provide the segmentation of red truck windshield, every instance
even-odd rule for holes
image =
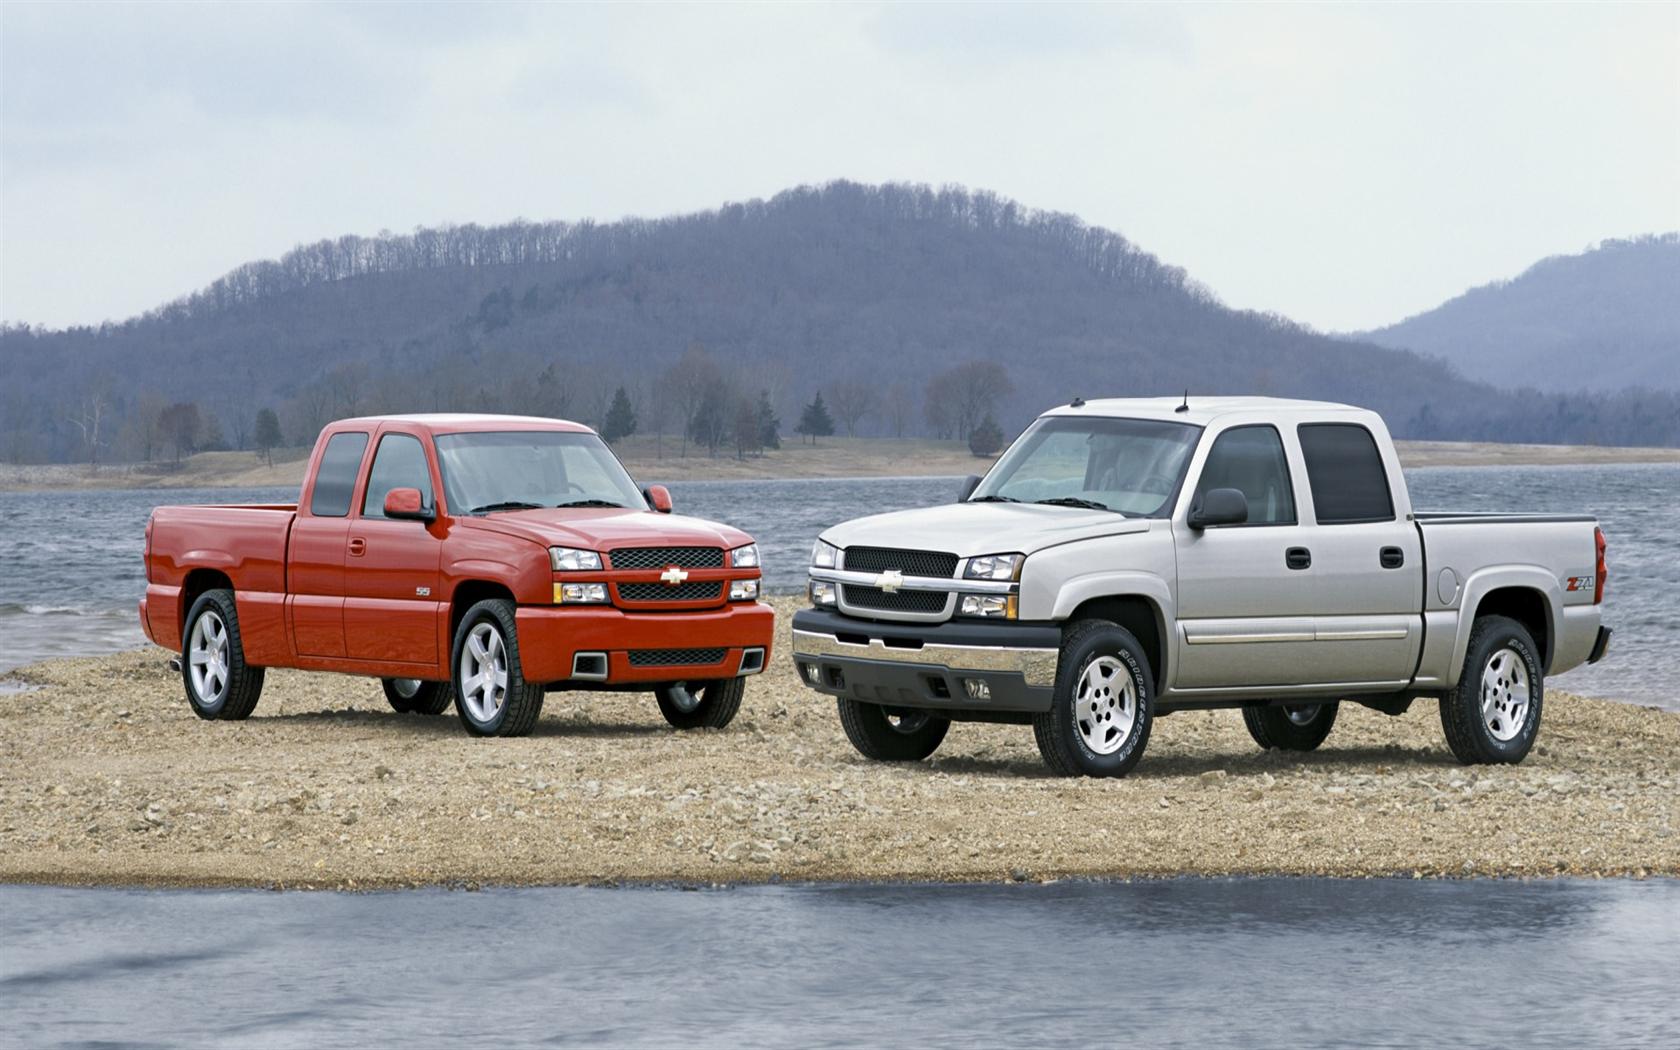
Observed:
[[[553,431],[466,432],[440,435],[435,440],[449,512],[463,514],[544,507],[583,506],[618,506],[642,509],[647,505],[627,472],[598,436],[588,433]]]

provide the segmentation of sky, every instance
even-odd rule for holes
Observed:
[[[1326,331],[1354,331],[1393,322],[1553,254],[1577,252],[1604,238],[1680,229],[1680,4],[1082,5],[288,5],[6,4],[0,14],[0,320],[57,327],[127,318],[198,288],[240,264],[323,238],[452,223],[655,216],[699,210],[835,179],[965,184],[1114,230],[1200,280],[1230,306],[1276,312]]]

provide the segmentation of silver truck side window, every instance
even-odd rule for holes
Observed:
[[[361,515],[370,518],[382,518],[386,496],[393,488],[416,488],[421,492],[423,506],[432,506],[432,488],[430,472],[421,442],[411,434],[389,433],[381,438],[372,464]]]
[[[319,517],[344,517],[348,515],[354,487],[369,437],[366,432],[339,432],[330,439],[323,453],[318,467],[310,501],[310,514]]]
[[[1248,501],[1249,511],[1247,525],[1294,525],[1296,516],[1287,461],[1279,433],[1271,425],[1233,427],[1219,435],[1209,453],[1194,497],[1199,502],[1209,489],[1234,488],[1242,492]]]
[[[1347,524],[1391,521],[1395,517],[1387,474],[1374,438],[1364,426],[1350,423],[1317,423],[1299,425],[1298,432],[1314,502],[1317,524]]]

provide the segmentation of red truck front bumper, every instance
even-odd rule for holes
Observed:
[[[573,673],[577,654],[606,654],[606,677],[590,676],[586,680],[618,683],[716,679],[755,673],[768,665],[774,628],[774,609],[757,601],[732,604],[717,610],[663,613],[629,612],[613,608],[519,606],[516,616],[522,670],[527,681],[544,684],[583,677]],[[762,651],[756,667],[743,667],[743,660],[749,649]],[[695,653],[699,650],[722,650],[720,658],[712,659],[713,653]],[[707,657],[704,663],[692,662],[696,655]]]

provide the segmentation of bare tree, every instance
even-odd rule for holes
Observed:
[[[96,390],[80,400],[76,409],[69,417],[70,422],[78,428],[83,446],[87,449],[89,471],[97,470],[99,450],[103,442],[101,429],[107,415],[109,405],[103,392]]]
[[[847,436],[855,437],[857,424],[865,417],[874,411],[878,396],[877,388],[872,384],[855,380],[849,380],[833,383],[828,394],[835,415],[846,428]]]
[[[883,406],[885,418],[895,438],[902,438],[913,414],[914,406],[913,396],[908,386],[902,382],[896,382],[888,389]]]
[[[674,414],[683,422],[683,439],[682,454],[685,458],[688,441],[695,428],[695,422],[703,407],[708,407],[708,398],[715,398],[723,382],[721,371],[702,345],[693,342],[667,373],[666,386]],[[713,433],[716,428],[707,426],[706,433]],[[715,443],[710,446],[715,450]]]
[[[929,382],[927,390],[927,416],[940,437],[950,437],[953,430],[957,439],[966,441],[973,430],[988,415],[992,413],[998,400],[1011,392],[1013,387],[1003,367],[994,361],[972,361],[947,370],[933,377]]]

